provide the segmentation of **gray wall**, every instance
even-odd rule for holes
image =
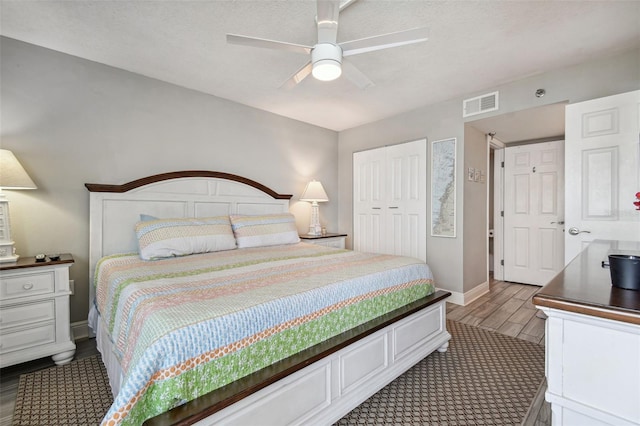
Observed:
[[[183,170],[215,170],[241,175],[264,184],[277,192],[292,194],[291,211],[297,216],[299,229],[306,233],[310,214],[309,204],[297,201],[307,182],[313,178],[322,181],[331,201],[320,206],[321,218],[330,231],[337,231],[338,198],[337,133],[142,76],[6,38],[1,38],[1,148],[12,150],[38,186],[35,191],[6,191],[10,204],[13,237],[18,254],[32,256],[37,253],[71,252],[76,261],[70,272],[77,291],[71,298],[71,322],[86,320],[88,309],[88,250],[89,234],[88,213],[89,195],[83,183],[123,183],[152,174]]]
[[[540,74],[529,78],[489,88],[438,104],[428,105],[429,100],[425,99],[426,106],[397,116],[344,131],[339,133],[339,164],[338,168],[340,187],[339,222],[340,232],[352,234],[352,153],[358,151],[425,137],[430,141],[453,137],[458,138],[457,155],[457,239],[427,237],[427,259],[434,273],[436,286],[460,293],[466,293],[486,281],[486,257],[476,257],[480,248],[486,245],[486,227],[478,228],[481,216],[485,215],[487,207],[486,197],[477,197],[475,191],[478,186],[464,183],[465,165],[479,164],[486,171],[486,158],[473,158],[488,155],[486,147],[478,148],[478,135],[465,134],[465,120],[462,116],[462,101],[467,98],[499,90],[500,111],[475,116],[483,118],[565,101],[576,102],[626,92],[640,88],[640,51],[634,50],[563,69]],[[547,89],[544,98],[536,98],[534,94],[537,88]],[[429,174],[427,174],[428,187],[430,187]]]
[[[487,163],[489,152],[485,134],[474,128],[465,124],[464,149],[464,162],[459,162],[464,183],[464,189],[463,230],[463,292],[467,292],[487,280],[488,250],[487,246],[488,240],[487,196],[488,176]],[[467,177],[467,171],[470,167],[476,170],[482,170],[485,174],[485,181],[469,181]],[[479,206],[474,209],[470,206]],[[478,208],[485,205],[484,209]]]

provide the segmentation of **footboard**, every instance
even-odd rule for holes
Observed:
[[[195,423],[201,426],[207,425],[232,424],[244,425],[249,424],[272,425],[295,424],[332,424],[435,350],[445,351],[451,336],[446,330],[445,316],[446,312],[445,300],[449,293],[439,292],[431,297],[431,301],[406,315],[389,319],[374,330],[364,330],[365,337],[357,336],[338,350],[313,362],[308,362],[296,372],[274,382],[209,416]],[[194,417],[181,424],[191,424]]]

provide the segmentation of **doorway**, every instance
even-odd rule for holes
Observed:
[[[504,149],[503,222],[504,272],[504,280],[508,281],[542,286],[551,280],[564,266],[564,139],[547,142],[538,142],[529,144],[509,145]]]
[[[514,146],[545,142],[564,139],[565,115],[565,106],[567,102],[563,102],[482,119],[466,123],[487,135],[488,154],[487,158],[489,181],[487,192],[487,207],[489,211],[487,223],[488,237],[487,246],[489,262],[493,265],[487,265],[487,271],[493,271],[493,277],[498,280],[504,280],[504,252],[512,249],[505,247],[504,234],[504,179],[502,167],[504,163],[504,151],[507,146]]]

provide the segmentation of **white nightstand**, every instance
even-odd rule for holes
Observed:
[[[75,263],[71,254],[62,254],[59,260],[53,261],[36,262],[34,257],[20,258],[17,262],[0,264],[0,368],[52,355],[54,361],[58,366],[72,361],[76,348],[70,328],[69,299],[70,294],[69,281],[69,268]]]
[[[304,235],[300,235],[300,238],[303,242],[330,247],[345,249],[345,240],[348,234],[332,234],[328,233],[328,234],[317,236]]]

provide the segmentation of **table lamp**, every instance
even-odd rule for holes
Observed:
[[[314,180],[308,183],[300,199],[302,201],[311,202],[312,211],[308,235],[318,236],[321,235],[321,227],[319,219],[319,213],[318,202],[325,202],[329,201],[328,197],[321,183],[321,182]]]
[[[13,190],[36,189],[37,187],[12,152],[4,149],[0,149],[0,263],[13,262],[17,261],[19,257],[15,252],[14,243],[11,237],[10,219],[9,210],[9,201],[4,194],[2,190]]]

